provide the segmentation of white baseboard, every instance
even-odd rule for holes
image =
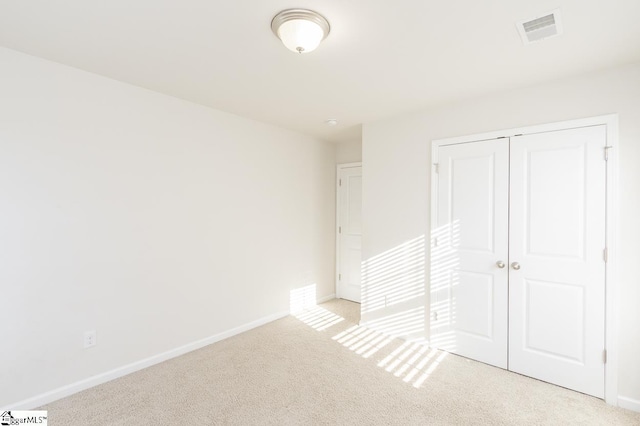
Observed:
[[[288,311],[270,315],[212,336],[192,342],[187,344],[153,356],[128,364],[106,372],[96,375],[33,397],[0,408],[0,412],[8,410],[30,410],[101,384],[132,373],[209,345],[289,315]]]
[[[618,396],[618,406],[622,408],[628,409],[633,411],[640,412],[640,400],[637,400],[630,398],[622,396]]]
[[[331,294],[317,299],[316,302],[318,304],[323,303],[325,302],[336,298],[336,296],[335,294]]]

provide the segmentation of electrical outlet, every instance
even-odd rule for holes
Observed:
[[[84,334],[84,348],[86,349],[92,347],[96,345],[96,333],[95,329],[90,331],[86,331]]]

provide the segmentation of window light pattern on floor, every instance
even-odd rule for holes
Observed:
[[[322,331],[345,320],[344,318],[320,307],[314,307],[294,314],[295,317],[316,330]]]
[[[354,325],[331,338],[366,359],[371,357],[383,348],[391,344],[399,345],[392,352],[377,362],[377,366],[392,374],[407,383],[411,383],[414,387],[419,388],[443,360],[448,353],[431,348],[423,342],[413,342],[403,341],[388,334],[362,326]]]
[[[376,329],[358,325],[353,325],[333,335],[330,339],[347,348],[369,362],[374,361],[378,367],[418,389],[425,382],[446,356],[448,353],[432,349],[422,342],[410,341],[404,341],[387,332],[389,330],[400,332],[412,329],[412,322],[415,327],[420,327],[424,314],[423,310],[416,308],[384,319],[385,324],[376,324]],[[315,299],[315,285],[293,290],[291,294],[292,315],[305,324],[319,332],[330,332],[329,329],[344,321],[343,317],[312,303]],[[392,350],[378,359],[373,359],[375,354],[383,349]]]
[[[312,284],[307,286],[296,289],[290,291],[290,310],[291,314],[303,322],[316,330],[321,331],[343,321],[344,318],[318,306],[316,302],[316,285]]]

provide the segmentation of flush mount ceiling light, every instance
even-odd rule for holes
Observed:
[[[330,27],[328,21],[321,15],[314,11],[303,9],[288,9],[282,11],[275,16],[271,23],[271,28],[274,33],[283,43],[289,50],[300,53],[307,53],[312,51],[317,48],[321,41],[329,35]]]

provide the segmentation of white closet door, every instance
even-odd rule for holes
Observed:
[[[508,138],[439,147],[438,152],[438,172],[434,177],[437,181],[437,217],[432,218],[431,289],[431,345],[452,352],[503,368],[507,367],[508,268],[497,266],[498,261],[507,264],[508,238],[508,169],[509,143]]]
[[[338,297],[360,303],[361,297],[361,256],[362,212],[362,170],[361,166],[339,168],[338,176],[339,180],[338,191],[339,196],[338,219],[339,231],[337,236],[339,243],[338,274],[338,282],[337,289]]]
[[[603,352],[604,348],[605,266],[603,255],[605,244],[605,172],[604,147],[606,143],[606,126],[590,127],[515,137],[511,139],[510,228],[509,341],[509,370],[599,397],[604,397],[604,375]]]

